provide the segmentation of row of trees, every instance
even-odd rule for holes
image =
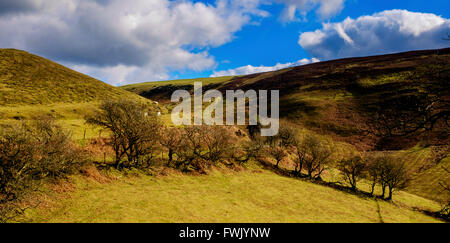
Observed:
[[[60,178],[77,171],[87,162],[87,157],[85,152],[78,146],[72,143],[70,133],[66,131],[55,123],[52,119],[40,117],[30,122],[0,128],[0,222],[4,222],[12,219],[23,212],[23,208],[19,206],[19,201],[29,192],[35,189],[40,181],[45,178]]]
[[[101,110],[94,116],[87,118],[88,123],[102,126],[111,132],[112,146],[115,153],[115,164],[116,168],[125,167],[147,168],[157,151],[167,151],[167,165],[186,171],[203,171],[208,167],[222,163],[235,163],[242,164],[253,158],[272,157],[275,161],[275,167],[279,167],[280,163],[288,156],[294,161],[295,167],[293,173],[299,177],[306,177],[312,180],[322,180],[321,176],[331,162],[334,149],[333,143],[318,136],[309,133],[300,135],[294,127],[285,124],[281,124],[278,136],[266,137],[260,137],[257,127],[249,127],[250,140],[239,139],[233,127],[225,126],[201,126],[167,127],[159,122],[155,112],[151,112],[147,106],[133,101],[109,101],[101,104]],[[339,161],[338,167],[353,191],[357,191],[357,182],[363,178],[370,180],[372,184],[371,195],[378,184],[382,189],[381,197],[385,197],[388,190],[387,199],[392,199],[393,192],[406,186],[408,178],[404,164],[384,152],[382,155],[366,157],[357,156]]]
[[[309,133],[300,135],[297,132],[292,126],[281,124],[278,136],[266,137],[264,143],[268,145],[265,148],[266,153],[276,160],[276,167],[278,167],[281,161],[287,157],[292,157],[295,164],[294,174],[299,177],[307,177],[312,180],[320,180],[322,174],[325,170],[327,165],[332,161],[331,157],[333,153],[333,145],[331,141],[322,139],[318,136]],[[306,171],[306,175],[302,174],[303,169]]]
[[[316,135],[310,134],[304,134],[300,136],[292,126],[282,125],[278,136],[266,138],[265,143],[269,145],[265,149],[267,152],[276,162],[275,166],[278,167],[280,163],[284,158],[289,157],[294,161],[295,165],[293,173],[299,177],[306,177],[312,180],[321,180],[321,176],[329,164],[333,162],[332,157],[334,150],[334,146],[331,141],[323,139]],[[405,164],[386,152],[371,156],[355,156],[338,161],[337,167],[343,175],[344,181],[348,183],[353,191],[357,192],[357,182],[363,178],[371,181],[371,194],[372,196],[377,185],[381,187],[382,192],[380,197],[391,200],[394,191],[405,188],[409,180],[409,176],[405,167]],[[301,174],[304,170],[307,174]],[[388,193],[386,198],[386,190]]]
[[[373,195],[377,184],[381,187],[381,198],[385,198],[387,188],[388,194],[387,199],[392,200],[392,195],[395,190],[404,189],[407,185],[410,178],[403,162],[386,153],[382,153],[375,156],[371,156],[363,157],[358,155],[350,158],[341,160],[338,165],[338,166],[344,177],[345,181],[349,183],[353,191],[357,191],[357,182],[364,178],[371,181],[371,190],[370,194]]]
[[[128,100],[121,101],[107,101],[102,104],[99,112],[92,116],[86,118],[87,123],[100,126],[108,130],[111,134],[111,142],[115,155],[115,168],[130,167],[145,168],[149,166],[156,153],[162,150],[167,151],[168,157],[167,165],[184,170],[194,170],[201,171],[212,165],[225,161],[243,163],[248,161],[256,149],[251,145],[240,145],[232,127],[222,126],[205,126],[167,127],[160,123],[156,114],[147,105]]]

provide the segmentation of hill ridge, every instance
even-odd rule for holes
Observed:
[[[57,103],[79,103],[97,101],[109,98],[123,98],[127,97],[133,99],[139,98],[137,96],[117,87],[112,86],[89,76],[78,72],[53,61],[22,50],[7,48],[9,49],[0,49],[0,105],[6,106],[37,105]]]

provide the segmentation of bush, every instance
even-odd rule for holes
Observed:
[[[151,110],[147,105],[130,100],[123,100],[119,101],[106,101],[101,104],[99,112],[93,116],[86,117],[87,123],[100,126],[109,130],[112,135],[112,146],[115,153],[115,168],[126,167],[136,167],[140,168],[149,166],[152,159],[158,143],[158,133],[160,126],[156,113]],[[128,158],[124,163],[123,159],[124,157]]]
[[[23,211],[18,205],[18,203],[26,193],[35,189],[40,179],[47,178],[60,178],[76,171],[87,161],[87,158],[82,150],[72,143],[70,139],[70,134],[55,124],[53,120],[48,118],[39,118],[29,123],[24,123],[13,126],[5,127],[0,130],[0,222],[11,220]]]
[[[181,132],[181,140],[179,146],[176,147],[174,153],[177,156],[176,167],[180,168],[184,170],[189,170],[189,168],[199,171],[204,171],[206,167],[210,167],[212,165],[217,165],[219,162],[227,160],[231,158],[234,151],[233,143],[234,135],[229,127],[223,126],[212,126],[203,125],[199,126],[186,126]]]

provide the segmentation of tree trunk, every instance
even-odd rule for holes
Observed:
[[[173,149],[170,148],[169,151],[168,155],[169,159],[167,165],[169,166],[173,159]]]
[[[385,196],[385,192],[386,186],[383,185],[382,187],[382,191],[381,198],[384,198]]]
[[[372,184],[371,189],[370,195],[373,196],[374,194],[375,187],[376,185],[376,181],[374,180]]]

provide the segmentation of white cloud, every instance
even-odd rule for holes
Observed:
[[[339,13],[343,9],[345,0],[275,0],[279,3],[282,3],[286,5],[281,16],[280,15],[281,20],[285,22],[298,21],[299,19],[297,15],[297,12],[304,17],[310,10],[316,9],[316,13],[320,18],[325,19],[329,18]]]
[[[208,48],[222,45],[231,41],[235,33],[245,25],[250,23],[254,17],[266,17],[268,13],[259,9],[259,1],[253,0],[238,1],[218,0],[215,5],[189,1],[149,0],[124,1],[120,0],[100,0],[94,1],[72,0],[2,0],[0,5],[4,11],[0,11],[0,28],[2,32],[0,39],[0,47],[6,47],[22,49],[62,62],[78,70],[114,83],[137,82],[166,78],[171,70],[190,70],[199,71],[213,68],[217,65],[213,57],[208,54]]]
[[[243,26],[258,23],[259,19],[271,15],[267,11],[261,10],[261,6],[276,3],[284,4],[289,11],[287,22],[296,19],[299,12],[303,14],[315,10],[319,16],[326,17],[337,13],[342,9],[344,0],[218,0],[208,4],[191,0],[91,0],[0,0],[0,28],[3,32],[0,36],[0,47],[23,49],[65,64],[75,69],[113,84],[121,84],[132,82],[166,79],[172,71],[192,70],[196,71],[211,70],[218,65],[213,56],[209,55],[209,49],[220,46],[233,40],[235,33],[241,30]]]
[[[272,66],[256,66],[248,65],[232,69],[220,71],[214,71],[211,77],[230,76],[243,75],[257,73],[265,72],[274,71],[294,66],[305,65],[311,63],[318,62],[320,61],[316,58],[309,59],[305,58],[296,62],[290,63],[283,63],[285,64],[277,63],[276,65]]]
[[[356,19],[348,18],[341,22],[337,23],[324,23],[322,29],[309,32],[302,33],[299,38],[299,44],[310,54],[323,60],[336,58],[356,56],[363,56],[397,52],[421,49],[428,49],[448,47],[449,43],[442,40],[443,36],[450,32],[450,20],[433,14],[425,13],[410,12],[406,10],[388,10],[368,16],[362,16]]]

